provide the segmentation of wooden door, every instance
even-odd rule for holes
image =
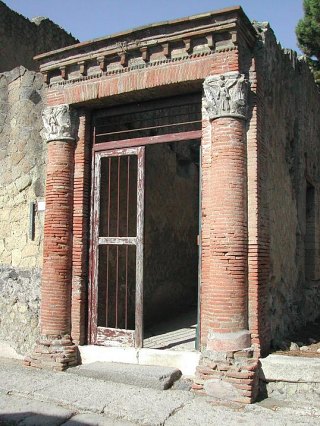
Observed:
[[[144,211],[144,159],[145,151],[144,147],[135,147],[97,152],[94,155],[92,220],[91,266],[90,335],[92,344],[98,344],[108,346],[127,346],[142,347],[143,337],[143,233]]]

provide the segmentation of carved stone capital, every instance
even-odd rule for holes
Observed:
[[[246,119],[247,113],[247,105],[248,83],[244,75],[237,72],[232,72],[224,74],[206,77],[203,86],[204,87],[205,99],[204,105],[208,113],[210,119],[214,119],[222,117],[234,117],[244,119]]]
[[[44,128],[42,134],[43,138],[46,142],[55,141],[75,141],[76,139],[78,119],[76,111],[70,108],[68,104],[58,105],[59,106],[49,107],[45,108],[42,114],[43,124],[44,122]]]

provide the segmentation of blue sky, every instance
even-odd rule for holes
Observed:
[[[29,18],[37,16],[46,16],[71,33],[81,41],[99,37],[135,27],[155,22],[177,18],[236,5],[241,5],[250,20],[265,21],[269,22],[282,46],[297,50],[295,27],[298,21],[303,15],[302,0],[217,0],[3,0],[10,8]]]

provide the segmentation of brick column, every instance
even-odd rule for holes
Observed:
[[[77,363],[77,347],[72,343],[70,335],[71,331],[71,290],[72,268],[73,180],[76,118],[75,113],[70,110],[68,105],[60,105],[56,107],[49,107],[44,111],[43,116],[45,131],[45,139],[48,145],[46,188],[46,205],[44,231],[44,245],[41,296],[40,325],[41,336],[32,356],[27,361],[27,365],[50,368],[57,370],[62,370]]]
[[[212,136],[211,191],[211,201],[212,205],[211,218],[210,246],[211,250],[210,257],[210,285],[205,287],[206,293],[202,295],[204,303],[211,301],[209,326],[207,338],[207,349],[218,351],[226,351],[237,350],[249,347],[251,343],[248,328],[247,306],[248,302],[247,275],[247,252],[248,248],[247,237],[247,178],[245,131],[245,123],[242,119],[230,117],[219,117],[213,121],[211,126]]]
[[[204,270],[201,286],[201,340],[203,351],[195,382],[194,389],[203,390],[211,396],[245,402],[250,402],[255,398],[258,366],[257,360],[252,358],[251,339],[248,329],[248,265],[247,171],[246,134],[247,84],[245,77],[234,71],[223,75],[208,77],[204,83],[205,98],[204,109],[206,116],[204,131],[205,157],[203,163],[211,165],[204,171],[206,181],[203,187],[202,199],[205,207],[202,222],[204,248],[202,262]]]
[[[248,322],[247,307],[248,301],[247,278],[247,252],[248,248],[247,235],[247,172],[246,149],[246,131],[245,127],[247,82],[242,75],[233,72],[222,75],[209,77],[205,80],[204,89],[206,98],[205,106],[211,125],[211,161],[209,194],[210,200],[210,212],[206,219],[209,223],[210,235],[210,270],[208,282],[203,284],[201,296],[202,311],[206,316],[203,322],[206,326],[202,331],[202,335],[206,343],[207,349],[217,351],[239,350],[250,346],[250,336],[248,330]]]

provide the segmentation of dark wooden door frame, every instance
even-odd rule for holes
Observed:
[[[190,140],[201,139],[202,131],[200,130],[193,130],[195,131],[180,132],[162,135],[156,136],[152,136],[114,141],[106,142],[99,143],[93,146],[93,152],[102,151],[113,149],[140,146],[145,146],[147,145],[160,143],[179,142]]]

